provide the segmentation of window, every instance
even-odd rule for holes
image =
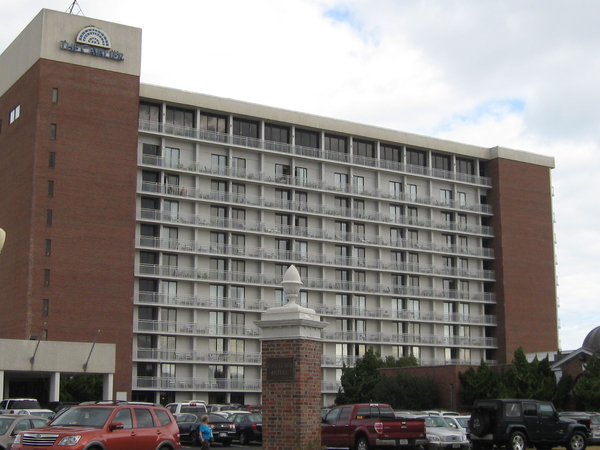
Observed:
[[[171,106],[167,106],[166,111],[166,124],[173,125],[179,127],[194,128],[194,111],[180,108],[176,108]]]
[[[56,163],[56,156],[55,152],[49,152],[49,166],[50,168],[54,168]]]
[[[391,228],[390,231],[390,235],[391,245],[395,245],[397,246],[401,244],[402,243],[403,235],[403,230],[399,228]]]
[[[397,223],[402,223],[403,217],[403,206],[401,205],[390,205],[389,209],[391,221]]]
[[[412,184],[408,184],[407,187],[408,200],[414,202],[417,200],[417,185]]]
[[[452,191],[447,189],[440,189],[440,199],[441,203],[446,204],[450,204],[450,203],[452,199]]]
[[[314,148],[319,148],[319,133],[314,131],[304,130],[296,128],[295,131],[295,145]]]
[[[143,408],[134,408],[134,413],[136,417],[137,427],[140,428],[149,428],[154,427],[154,422],[153,418],[149,409]],[[175,364],[161,364],[162,377],[175,378]]]
[[[245,184],[239,183],[232,183],[232,193],[234,194],[233,199],[234,202],[239,203],[244,203],[246,199],[246,188]]]
[[[457,214],[458,222],[461,226],[463,229],[467,224],[467,215],[465,214]]]
[[[334,204],[336,208],[337,209],[336,214],[345,215],[347,215],[347,210],[349,209],[350,205],[350,198],[342,197],[337,197],[337,195],[334,199]]]
[[[227,117],[208,113],[201,113],[200,118],[200,129],[210,131],[226,134],[228,132],[227,127]]]
[[[325,149],[330,151],[342,153],[347,153],[347,140],[345,137],[333,135],[325,135]]]
[[[160,152],[160,148],[158,145],[143,143],[142,146],[143,164],[151,164],[155,165],[159,163]]]
[[[232,175],[235,176],[245,176],[246,172],[246,159],[242,158],[234,157],[232,159]]]
[[[46,224],[47,226],[51,226],[53,221],[53,211],[51,210],[47,210],[46,213]]]
[[[281,201],[286,202],[290,201],[291,199],[291,191],[286,189],[276,189],[275,192],[275,198]],[[289,208],[289,205],[285,204],[282,207]]]
[[[443,211],[439,214],[441,214],[442,223],[443,222],[447,225],[453,222],[453,213],[451,212],[445,212]]]
[[[427,165],[426,160],[426,152],[414,149],[406,149],[406,163],[410,165],[421,166],[425,167]]]
[[[59,89],[57,88],[53,88],[52,91],[51,100],[54,104],[58,103],[58,99]]]
[[[289,143],[290,132],[289,127],[267,123],[265,126],[265,140],[270,141],[284,143]]]
[[[42,304],[42,316],[48,316],[49,312],[49,299],[43,299]]]
[[[336,188],[343,189],[345,189],[348,183],[349,178],[347,174],[339,173],[334,173],[334,180]]]
[[[176,167],[179,165],[180,161],[180,149],[178,148],[165,147],[165,153],[164,157],[165,165],[168,167]]]
[[[456,169],[458,173],[466,174],[470,175],[474,175],[474,161],[468,159],[456,158]]]
[[[53,197],[54,193],[54,181],[48,181],[47,186],[47,193],[48,197]]]
[[[432,165],[434,169],[442,170],[447,171],[451,171],[452,169],[451,164],[451,160],[450,156],[438,154],[433,153],[435,154],[432,154]]]
[[[45,242],[45,254],[46,256],[50,256],[51,254],[51,239],[46,239]]]
[[[222,175],[226,174],[227,164],[227,156],[215,154],[211,154],[211,168],[213,173],[223,174]]]
[[[139,119],[144,121],[151,122],[161,122],[160,105],[141,102],[139,109]]]
[[[307,168],[299,167],[295,167],[295,169],[296,185],[301,186],[306,186],[308,179],[308,170]]]
[[[243,136],[253,138],[259,138],[259,126],[258,122],[246,119],[234,118],[233,123],[233,134],[239,136]]]
[[[9,124],[11,124],[20,117],[20,105],[17,105],[9,114]]]
[[[402,183],[400,182],[389,181],[389,192],[391,196],[396,198],[400,196],[402,192]]]
[[[50,269],[44,269],[43,276],[43,284],[47,286],[50,284]]]
[[[374,142],[365,141],[354,139],[353,144],[353,152],[355,156],[361,156],[370,158],[374,158]]]
[[[467,202],[467,194],[464,192],[458,192],[458,196],[459,206],[462,207],[466,206]]]
[[[354,192],[359,194],[364,192],[364,177],[360,176],[353,176],[353,184]]]
[[[55,140],[57,136],[57,125],[53,123],[51,123],[50,126],[50,138],[51,140]]]
[[[397,162],[401,162],[402,159],[401,156],[402,151],[400,147],[393,146],[385,144],[380,144],[380,159],[388,161]]]

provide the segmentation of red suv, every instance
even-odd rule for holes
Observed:
[[[147,403],[117,402],[97,402],[99,403],[74,406],[60,414],[47,426],[18,433],[11,450],[44,450],[59,449],[80,450],[84,449],[139,450],[153,449],[160,450],[179,450],[181,446],[178,425],[170,412],[164,407]]]

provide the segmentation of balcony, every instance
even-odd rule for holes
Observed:
[[[213,363],[218,362],[223,363],[256,365],[262,363],[261,353],[250,353],[228,352],[224,351],[218,352],[201,351],[177,349],[138,348],[134,350],[134,360],[139,361],[174,362],[205,363]]]
[[[391,224],[406,225],[431,229],[445,230],[489,236],[493,236],[493,227],[486,226],[462,224],[457,222],[435,221],[430,219],[419,219],[413,216],[384,214],[376,211],[366,210],[357,211],[347,208],[334,207],[317,203],[303,202],[251,195],[241,194],[215,190],[210,190],[174,185],[143,181],[139,181],[138,193],[152,193],[170,196],[190,198],[215,202],[222,202],[236,204],[241,204],[262,208],[271,208],[282,210],[305,212],[336,217],[353,217],[359,213],[366,220]]]
[[[252,232],[305,237],[311,239],[323,239],[331,241],[341,241],[347,243],[355,243],[367,246],[371,245],[395,247],[401,249],[411,249],[423,251],[442,252],[475,257],[494,258],[494,249],[479,247],[445,246],[434,242],[416,241],[407,239],[391,240],[385,236],[373,236],[355,233],[337,233],[315,228],[275,225],[262,222],[213,217],[208,219],[206,216],[149,209],[137,209],[137,220],[154,221],[211,228],[221,228],[231,230],[242,230],[248,232]],[[207,244],[193,245],[189,242],[182,247],[174,248],[169,246],[169,250],[174,250],[206,252],[218,247],[208,247]],[[147,246],[151,247],[157,244],[156,238],[144,237],[142,242]],[[243,248],[234,249],[238,254],[243,255]]]
[[[241,325],[224,325],[200,323],[185,323],[170,321],[143,319],[138,319],[134,326],[134,331],[144,333],[177,334],[201,336],[214,335],[218,336],[239,337],[255,337],[257,338],[261,336],[260,329]]]
[[[262,388],[262,384],[261,380],[213,379],[215,380],[199,380],[195,378],[163,377],[133,377],[133,389],[146,390],[193,391],[235,391],[260,392]]]
[[[416,298],[455,299],[468,300],[487,303],[495,303],[495,293],[483,292],[475,292],[455,290],[447,290],[396,285],[389,285],[378,283],[370,283],[354,281],[333,281],[329,279],[303,278],[303,289],[311,289],[355,292],[379,295],[406,296]],[[154,276],[162,278],[170,278],[187,280],[192,279],[210,282],[214,281],[255,285],[279,286],[282,280],[282,276],[266,275],[259,273],[248,273],[190,268],[190,267],[169,266],[146,264],[138,264],[136,268],[136,276]]]
[[[143,120],[139,120],[139,131],[153,133],[172,135],[195,140],[214,143],[220,143],[254,149],[258,149],[307,157],[347,163],[429,177],[474,184],[486,187],[492,187],[491,178],[448,171],[384,160],[319,149],[232,135],[187,127],[176,126]]]
[[[354,331],[329,331],[323,330],[321,334],[323,340],[339,342],[378,343],[387,343],[413,345],[422,345],[431,346],[485,348],[497,348],[497,338],[481,337],[448,336],[417,334],[390,334],[378,332]]]
[[[488,281],[496,280],[493,271],[429,265],[422,265],[402,262],[386,261],[379,259],[369,259],[353,257],[331,256],[327,254],[295,251],[282,251],[272,248],[240,246],[185,240],[141,236],[137,238],[139,247],[149,248],[170,251],[177,251],[207,254],[228,255],[236,258],[240,256],[289,262],[322,264],[360,268],[380,269],[398,272],[404,272],[436,276],[480,279]],[[278,227],[278,231],[282,228],[291,228],[289,227]],[[273,232],[278,235],[283,234],[275,231]]]

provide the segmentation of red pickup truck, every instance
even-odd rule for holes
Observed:
[[[426,428],[424,419],[412,418],[396,418],[393,410],[389,405],[381,404],[354,404],[339,406],[331,409],[322,420],[321,429],[321,441],[323,446],[328,447],[348,448],[358,450],[365,450],[377,448],[414,449],[420,446],[427,448]]]

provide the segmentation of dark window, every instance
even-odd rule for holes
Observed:
[[[141,208],[144,209],[149,209],[158,210],[159,208],[159,199],[146,197],[142,197],[141,200]]]
[[[52,90],[52,94],[51,99],[52,103],[58,103],[58,99],[59,89],[57,88],[53,88]]]
[[[51,123],[50,126],[50,139],[54,140],[57,136],[57,125],[53,123]]]
[[[406,154],[406,163],[411,165],[422,166],[426,166],[426,153],[423,151],[412,149],[407,149]]]
[[[285,143],[289,143],[289,139],[290,133],[289,127],[271,124],[265,124],[265,140],[270,141]]]
[[[45,254],[46,256],[50,256],[51,254],[51,239],[46,239],[45,242]]]
[[[42,304],[42,316],[48,316],[49,310],[49,299],[43,299]]]
[[[158,419],[161,426],[165,426],[171,423],[171,419],[169,415],[166,411],[162,410],[155,409],[154,411]]]
[[[158,292],[158,280],[150,279],[140,279],[139,282],[139,288],[141,292]]]
[[[436,154],[432,154],[432,165],[434,169],[444,170],[446,171],[450,171],[452,170],[451,165],[451,159],[449,156],[445,155]]]
[[[380,144],[380,159],[388,161],[401,162],[401,154],[402,152],[400,147],[392,146],[384,144]]]
[[[206,113],[201,113],[200,118],[200,128],[204,130],[217,132],[220,133],[227,133],[227,117]]]
[[[157,145],[144,143],[143,146],[143,155],[156,156],[160,156],[160,147]]]
[[[357,140],[355,139],[353,142],[353,151],[354,155],[367,157],[372,158],[374,157],[374,144],[373,142]]]
[[[53,214],[52,210],[47,210],[46,213],[46,224],[47,226],[51,226],[53,221]]]
[[[160,117],[160,105],[141,102],[139,110],[139,119],[152,122],[161,122]]]
[[[56,157],[55,152],[50,152],[49,155],[49,166],[50,168],[54,168],[55,167]]]
[[[234,118],[233,125],[233,134],[238,136],[242,136],[254,138],[258,138],[259,134],[258,129],[259,129],[258,122],[245,119]]]
[[[44,285],[49,285],[50,283],[50,269],[44,269],[44,281],[43,279]]]
[[[307,130],[297,129],[295,131],[295,144],[301,146],[315,148],[319,148],[319,136],[318,132],[311,131]]]
[[[168,106],[166,112],[166,123],[171,125],[185,127],[194,128],[194,111],[178,108]]]
[[[48,181],[47,190],[48,197],[53,197],[54,193],[54,182],[52,181]]]
[[[134,411],[136,419],[137,428],[149,428],[154,426],[154,422],[153,418],[149,409],[141,408],[135,408]]]
[[[473,160],[458,158],[456,160],[456,166],[457,172],[465,174],[474,175],[474,162]]]
[[[345,137],[332,135],[325,135],[325,149],[331,151],[343,153],[347,153],[347,140]]]
[[[146,252],[142,251],[141,253],[140,251],[140,263],[143,264],[158,264],[158,253],[152,252]]]

